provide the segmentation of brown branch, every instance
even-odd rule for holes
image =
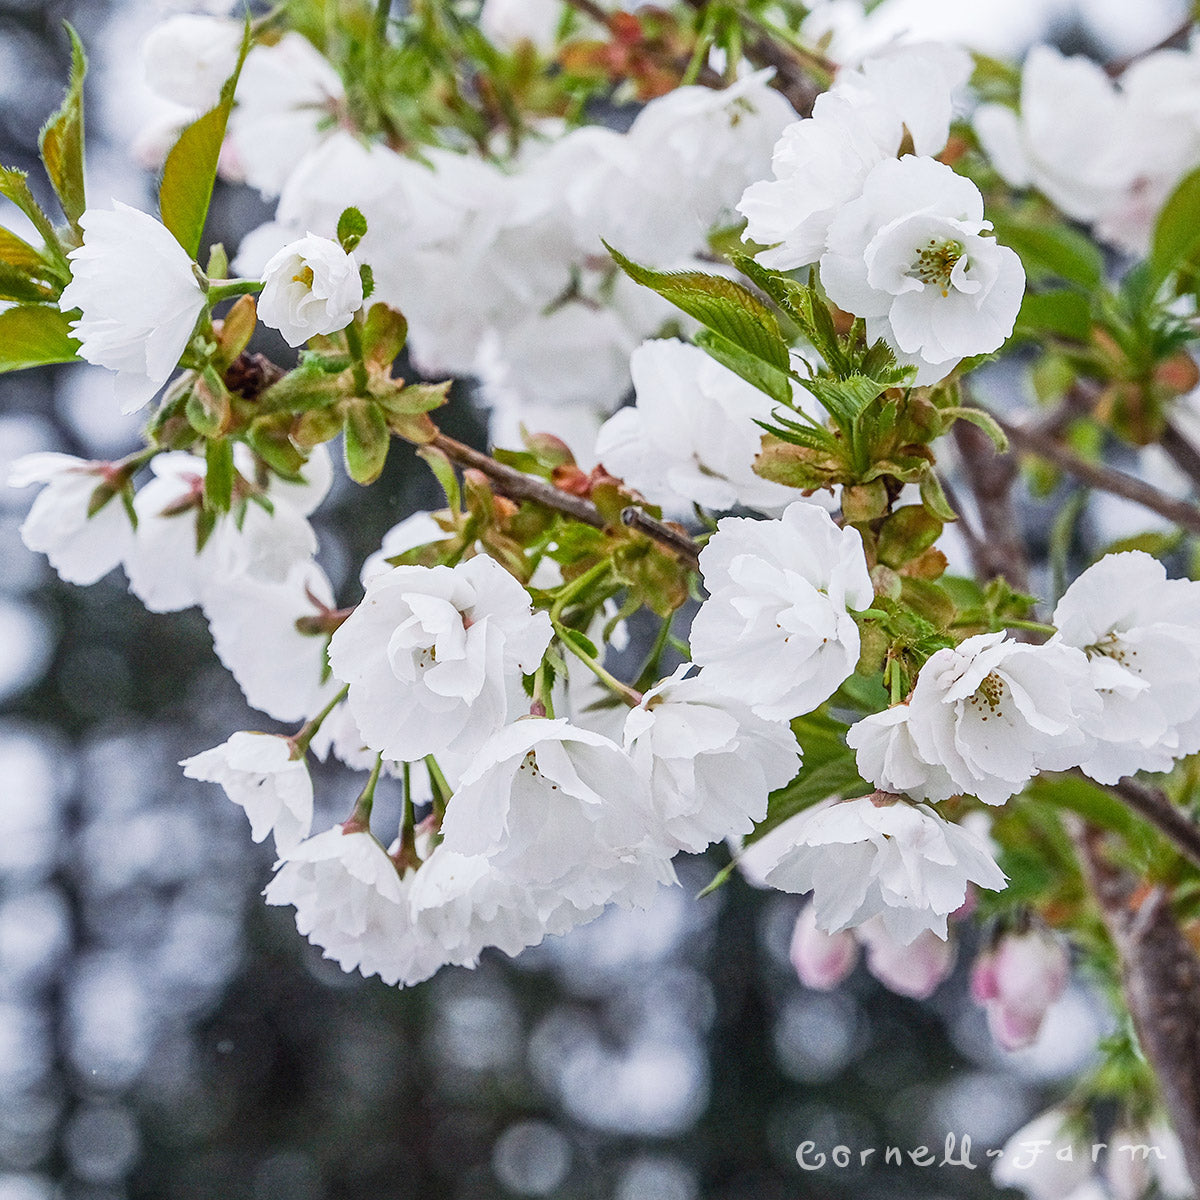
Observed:
[[[1041,458],[1090,486],[1127,499],[1152,511],[1195,534],[1200,534],[1200,507],[1188,502],[1179,500],[1140,479],[1105,465],[1084,460],[1052,438],[1031,426],[1011,423],[997,417],[998,423],[1013,443],[1022,450]]]
[[[1110,61],[1104,65],[1104,71],[1112,78],[1117,78],[1138,61],[1162,50],[1182,47],[1192,28],[1192,17],[1190,16],[1167,35],[1154,44],[1136,53],[1123,58]]]
[[[955,442],[960,454],[965,475],[978,507],[982,536],[968,538],[968,547],[976,574],[984,581],[1003,576],[1018,591],[1028,591],[1029,573],[1025,544],[1012,498],[1012,489],[1018,474],[1015,457],[1010,454],[998,454],[991,440],[983,430],[965,421],[957,421],[953,428]]]
[[[607,528],[608,524],[596,506],[590,501],[562,490],[545,481],[498,462],[490,456],[439,432],[430,444],[461,466],[476,469],[489,478],[497,492],[512,499],[530,501],[599,529]],[[693,567],[698,561],[700,546],[682,530],[655,519],[631,506],[622,512],[623,523],[639,531],[675,553]]]
[[[1112,785],[1106,785],[1107,789],[1121,799],[1134,811],[1166,837],[1176,849],[1194,864],[1200,867],[1200,826],[1192,820],[1159,789],[1151,787],[1131,777],[1127,777]]]
[[[1200,961],[1177,924],[1163,888],[1146,889],[1133,875],[1114,866],[1104,853],[1103,835],[1094,826],[1080,824],[1073,834],[1085,876],[1121,960],[1123,991],[1144,1053],[1159,1081],[1166,1109],[1182,1145],[1186,1165],[1193,1182],[1200,1186]]]
[[[1160,441],[1161,447],[1174,463],[1190,480],[1195,489],[1200,490],[1200,450],[1182,432],[1173,422],[1168,421]]]
[[[622,510],[621,517],[623,524],[641,532],[673,550],[693,565],[698,563],[700,548],[694,540],[681,530],[651,517],[642,510],[630,505]]]
[[[799,55],[790,48],[764,35],[755,35],[744,43],[744,52],[747,59],[757,67],[773,67],[776,73],[772,84],[782,93],[801,116],[810,117],[816,100],[823,90],[812,78]],[[686,0],[690,7],[698,11],[704,11],[708,0]],[[833,64],[827,64],[830,74],[835,69]]]

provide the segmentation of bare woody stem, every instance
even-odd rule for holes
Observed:
[[[975,573],[984,581],[1003,576],[1019,591],[1028,591],[1029,571],[1024,541],[1012,498],[1012,489],[1018,473],[1015,457],[1010,454],[998,454],[988,435],[976,426],[959,420],[953,427],[954,440],[962,460],[963,472],[977,503],[981,532],[969,531],[966,536]]]
[[[1200,1183],[1200,960],[1176,923],[1166,892],[1160,887],[1147,890],[1136,877],[1112,864],[1104,854],[1103,835],[1095,827],[1078,823],[1074,836],[1083,871],[1121,960],[1123,992],[1138,1034],[1139,1043],[1160,1084],[1166,1108],[1181,1143],[1187,1168],[1194,1183]]]
[[[608,524],[596,506],[590,501],[557,488],[543,480],[496,461],[490,456],[439,432],[430,443],[458,465],[477,469],[490,480],[498,493],[517,500],[527,500],[599,529],[605,529]],[[698,560],[700,548],[686,533],[655,519],[635,508],[627,508],[622,514],[623,522],[656,541],[694,566]],[[631,512],[638,514],[634,520],[626,516]]]
[[[1091,487],[1111,493],[1138,504],[1195,534],[1200,534],[1200,507],[1188,502],[1179,500],[1140,479],[1102,464],[1090,462],[1081,458],[1054,439],[1035,427],[1008,422],[998,417],[997,422],[1015,446],[1044,460]]]
[[[1176,849],[1200,868],[1200,827],[1175,805],[1163,791],[1146,785],[1132,778],[1126,778],[1113,785],[1108,785],[1108,790],[1118,796],[1129,807],[1166,837]]]

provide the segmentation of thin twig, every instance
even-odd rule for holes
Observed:
[[[1124,498],[1140,505],[1195,534],[1200,534],[1200,507],[1188,502],[1179,500],[1140,479],[1105,465],[1084,460],[1052,438],[1029,426],[1011,423],[997,417],[998,423],[1012,442],[1021,449],[1043,459],[1090,486]]]
[[[1117,78],[1137,62],[1161,50],[1175,48],[1185,41],[1192,28],[1192,17],[1190,16],[1164,37],[1154,44],[1136,53],[1123,58],[1110,61],[1104,65],[1104,71],[1112,78]]]
[[[1168,1114],[1181,1143],[1186,1166],[1194,1184],[1200,1184],[1200,960],[1178,926],[1163,888],[1148,888],[1132,874],[1115,866],[1104,853],[1104,836],[1096,827],[1075,821],[1073,834],[1083,871],[1120,958],[1124,996],[1137,1031],[1139,1043],[1158,1080]]]
[[[681,529],[674,527],[651,517],[642,510],[630,505],[622,510],[621,517],[623,524],[639,531],[674,550],[693,565],[698,562],[700,549],[697,543]]]
[[[477,469],[491,480],[496,491],[512,499],[531,501],[599,529],[607,528],[607,523],[593,502],[564,491],[534,476],[526,474],[439,432],[430,443],[458,465]],[[682,530],[657,520],[630,506],[622,512],[622,523],[639,531],[678,555],[693,567],[698,560],[700,547]]]
[[[1196,490],[1200,491],[1200,451],[1191,440],[1186,437],[1174,422],[1168,421],[1160,442],[1162,448],[1172,461],[1189,479]]]

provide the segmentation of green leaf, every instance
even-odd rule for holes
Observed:
[[[946,495],[939,477],[931,466],[920,475],[919,488],[922,501],[931,513],[945,523],[956,521],[958,517]]]
[[[215,438],[208,441],[206,447],[206,468],[204,492],[204,505],[210,512],[228,512],[231,506],[234,471],[232,442],[226,438]]]
[[[822,404],[842,429],[849,430],[865,410],[885,389],[874,379],[854,374],[840,380],[817,376],[806,383],[808,389]]]
[[[70,277],[69,266],[53,224],[37,202],[28,186],[26,173],[15,169],[0,167],[0,193],[14,203],[33,224],[44,241],[49,254],[58,268],[64,281]]]
[[[443,451],[436,447],[427,445],[419,447],[416,454],[424,460],[436,477],[446,496],[448,507],[452,513],[460,513],[462,509],[462,497],[457,475],[449,458]]]
[[[24,272],[0,259],[0,300],[37,303],[55,300],[54,289],[33,280]]]
[[[211,365],[195,378],[189,393],[185,408],[187,418],[193,429],[203,437],[217,438],[227,430],[231,417],[230,396],[222,380]]]
[[[621,268],[636,282],[651,289],[714,332],[780,371],[788,372],[790,364],[789,349],[780,332],[775,316],[767,306],[745,287],[728,278],[696,272],[661,272],[636,264],[605,243],[607,249]]]
[[[63,210],[74,230],[79,233],[79,219],[86,207],[84,179],[84,129],[83,88],[87,67],[87,60],[78,35],[69,23],[64,23],[71,42],[72,62],[67,92],[59,108],[42,129],[39,139],[42,160]]]
[[[382,366],[389,366],[399,356],[406,342],[408,328],[406,319],[402,313],[382,303],[372,305],[366,316],[361,335],[364,356],[367,361]]]
[[[348,207],[342,212],[337,224],[337,239],[346,253],[353,251],[360,242],[367,232],[367,222],[361,211],[355,207]]]
[[[877,555],[880,562],[891,567],[899,567],[916,558],[927,549],[935,544],[943,529],[943,522],[923,505],[905,505],[896,509],[882,523],[878,532]]]
[[[217,172],[217,165],[233,103],[237,81],[250,44],[249,24],[247,24],[240,55],[232,75],[223,86],[218,104],[185,128],[166,159],[159,191],[160,211],[164,225],[170,230],[190,257],[197,259]]]
[[[1027,786],[1024,795],[1029,798],[1077,813],[1092,823],[1132,838],[1145,834],[1141,823],[1126,805],[1100,786],[1084,778],[1070,775],[1041,775]]]
[[[598,661],[600,656],[595,644],[581,632],[570,627],[562,626],[557,629],[558,635],[562,640],[566,641],[593,661]]]
[[[854,752],[845,744],[845,734],[849,726],[819,710],[791,722],[791,726],[803,751],[804,761],[798,774],[790,783],[772,793],[768,802],[768,815],[747,839],[747,843],[755,841],[797,813],[831,796],[846,798],[870,794],[874,789],[858,775]]]
[[[51,364],[74,361],[80,343],[70,335],[68,319],[55,306],[37,304],[12,307],[0,313],[0,373]]]
[[[0,261],[25,275],[55,283],[57,291],[61,291],[61,278],[59,270],[39,252],[11,231],[0,228]]]
[[[1007,452],[1009,444],[1007,436],[995,419],[988,413],[980,409],[967,406],[942,408],[939,413],[951,422],[956,419],[968,421],[983,430],[993,442],[998,453]]]
[[[1041,341],[1048,334],[1057,335],[1081,342],[1088,340],[1092,325],[1089,298],[1079,291],[1063,289],[1039,293],[1026,293],[1016,320],[1015,336]]]
[[[996,211],[989,214],[993,219],[997,240],[1011,247],[1020,256],[1030,281],[1035,283],[1047,278],[1057,278],[1077,285],[1088,292],[1094,292],[1102,286],[1104,278],[1104,260],[1101,251],[1088,237],[1063,224],[1030,226]]]
[[[343,428],[345,459],[348,473],[355,482],[364,485],[374,482],[382,472],[389,448],[390,435],[383,412],[378,404],[362,398],[354,398],[346,402]]]
[[[1200,167],[1183,178],[1168,198],[1159,215],[1153,232],[1149,260],[1151,272],[1151,295],[1173,273],[1183,267],[1194,264],[1200,252]]]
[[[785,372],[779,370],[710,329],[700,330],[693,340],[718,362],[779,403],[792,406],[792,382]]]
[[[412,384],[387,395],[377,397],[378,401],[388,413],[399,415],[414,415],[428,412],[447,404],[451,382],[447,381],[439,384]]]

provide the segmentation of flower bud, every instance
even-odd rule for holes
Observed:
[[[994,949],[980,956],[974,964],[971,981],[973,998],[986,1009],[990,1028],[997,1043],[1011,1051],[1031,1045],[1036,1039],[1047,1011],[1063,995],[1069,975],[1069,958],[1063,942],[1048,931],[1035,929],[1024,934],[1004,934]]]
[[[352,253],[346,253],[335,241],[309,234],[278,251],[266,264],[263,275],[264,285],[258,308],[259,319],[265,324],[278,330],[290,346],[296,347],[315,336],[330,334],[345,328],[363,303],[363,288],[357,261]]]
[[[867,966],[872,975],[891,991],[915,999],[927,999],[951,973],[956,956],[955,944],[950,940],[941,938],[929,930],[922,931],[910,944],[903,945],[890,935],[882,921],[875,919],[860,926],[858,932],[867,952]]]
[[[831,990],[843,981],[853,969],[858,957],[858,944],[852,932],[845,930],[832,934],[827,933],[817,927],[814,906],[809,902],[797,918],[790,946],[790,959],[801,982],[812,989]]]

